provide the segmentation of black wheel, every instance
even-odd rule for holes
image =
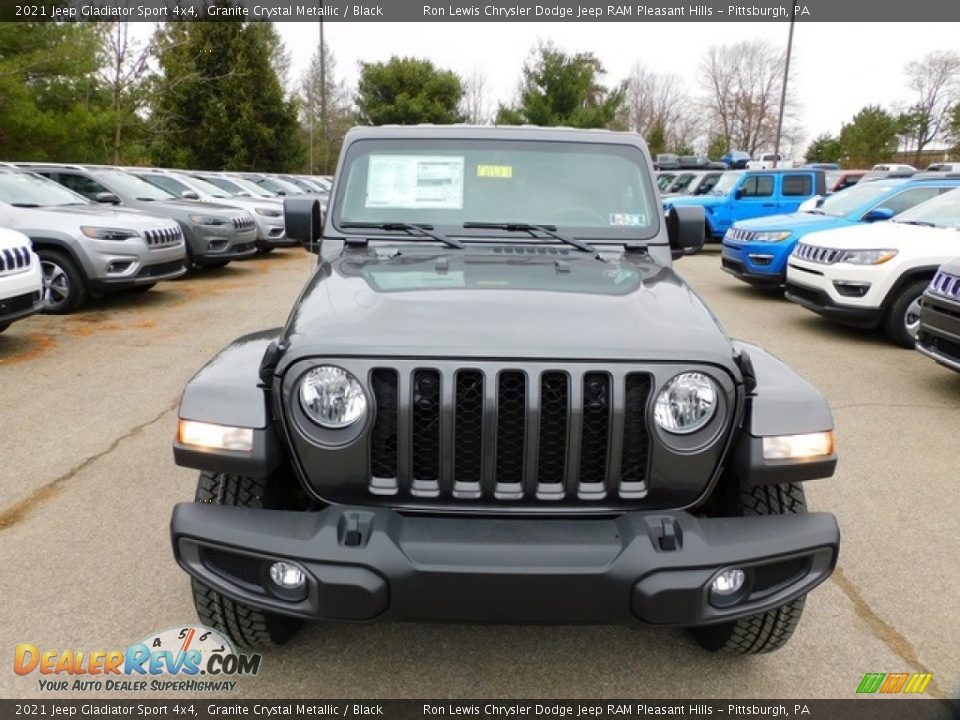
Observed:
[[[902,347],[913,349],[919,328],[921,307],[920,300],[923,293],[928,284],[927,280],[911,282],[902,288],[886,312],[883,325],[884,331],[891,340]]]
[[[49,314],[68,314],[79,310],[86,302],[88,295],[85,279],[72,260],[63,252],[46,249],[40,249],[36,251],[40,259],[43,275],[43,312]]]
[[[234,600],[212,589],[195,579],[191,579],[194,604],[201,623],[226,635],[240,648],[251,649],[269,647],[283,644],[294,636],[302,624],[301,620],[264,611]],[[196,502],[259,508],[278,507],[280,503],[276,493],[271,491],[270,483],[264,479],[218,473],[202,472],[199,476],[195,498]]]
[[[156,286],[157,283],[148,283],[150,284],[138,285],[129,288],[129,292],[138,293],[144,293],[149,291]]]
[[[4,332],[6,330],[10,327],[11,323],[7,322],[8,323],[0,323],[0,333]]]
[[[199,265],[200,268],[205,269],[219,269],[225,267],[231,261],[227,260],[222,261],[206,262]]]
[[[264,245],[260,244],[262,245],[258,245],[258,250],[260,254],[265,255],[270,254],[276,248],[269,246]]]
[[[802,595],[794,600],[773,610],[730,622],[689,629],[694,638],[704,649],[714,652],[720,651],[738,654],[754,654],[770,652],[783,647],[790,639],[800,620],[806,597]],[[806,505],[803,487],[799,484],[780,484],[741,489],[730,510],[741,516],[806,513]]]

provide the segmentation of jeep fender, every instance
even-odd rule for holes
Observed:
[[[61,237],[45,231],[41,233],[24,229],[19,231],[29,236],[35,252],[39,249],[48,249],[59,250],[67,255],[86,278],[93,277],[95,273],[92,265],[88,262],[86,253],[77,252],[77,241],[67,235]]]
[[[262,386],[259,374],[261,361],[270,343],[280,336],[281,328],[274,328],[238,338],[209,361],[188,383],[181,397],[178,418],[234,427],[251,428],[255,431],[252,452],[204,449],[180,443],[178,437],[174,443],[174,458],[177,465],[215,472],[226,472],[266,478],[280,465],[282,457],[280,442],[275,429],[269,389]]]
[[[826,400],[817,388],[776,357],[756,345],[739,341],[733,341],[734,350],[743,358],[741,365],[751,368],[752,376],[747,382],[753,386],[746,398],[743,422],[734,442],[730,469],[747,485],[757,485],[796,482],[832,476],[836,465],[836,454],[812,459],[794,460],[765,460],[763,456],[763,436],[794,435],[830,431],[834,428],[833,416]]]

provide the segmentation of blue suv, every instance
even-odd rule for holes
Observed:
[[[858,184],[824,199],[813,209],[787,214],[779,214],[753,220],[739,221],[724,235],[721,260],[722,268],[739,279],[756,286],[774,288],[780,287],[785,281],[787,261],[797,241],[808,233],[852,225],[858,223],[886,220],[949,189],[960,187],[960,178],[940,177],[919,179],[893,178]]]
[[[803,168],[799,169],[730,171],[724,173],[711,191],[704,195],[663,199],[664,212],[669,213],[671,207],[699,206],[704,208],[706,224],[706,239],[720,240],[728,229],[737,221],[796,211],[802,202],[816,195],[826,195],[824,170]]]

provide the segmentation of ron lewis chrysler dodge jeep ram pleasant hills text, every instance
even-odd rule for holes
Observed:
[[[760,347],[730,339],[694,291],[672,270],[672,261],[700,248],[704,239],[703,208],[677,207],[664,217],[647,148],[636,134],[565,129],[415,126],[354,129],[345,139],[327,212],[310,197],[286,198],[287,232],[320,257],[284,327],[239,338],[199,371],[182,394],[174,453],[176,463],[201,471],[194,501],[176,505],[170,526],[175,559],[190,576],[199,619],[245,647],[282,643],[307,621],[440,620],[521,623],[611,623],[689,627],[705,649],[747,653],[773,650],[787,642],[798,622],[807,593],[830,575],[838,558],[839,530],[833,514],[806,511],[803,482],[832,475],[836,462],[831,411],[818,390]]]

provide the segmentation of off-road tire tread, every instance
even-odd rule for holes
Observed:
[[[283,644],[297,633],[302,621],[290,617],[268,613],[232,599],[192,578],[191,583],[194,604],[201,623],[227,635],[237,648],[248,649],[266,648]],[[265,479],[203,471],[199,476],[195,498],[196,502],[257,508],[263,508],[267,484]]]
[[[802,595],[792,601],[770,611],[747,617],[728,623],[691,629],[695,638],[706,650],[740,654],[755,654],[772,652],[784,646],[792,636],[801,618],[806,596]],[[740,514],[744,516],[773,515],[805,513],[807,509],[803,487],[797,483],[775,485],[766,485],[740,489],[738,501]]]

